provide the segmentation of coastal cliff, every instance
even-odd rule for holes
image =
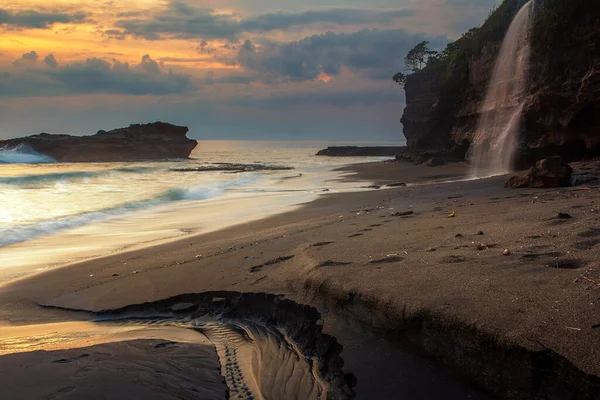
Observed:
[[[600,126],[600,54],[597,50],[600,45],[600,4],[590,0],[536,0],[534,6],[528,91],[525,101],[519,147],[515,161],[517,167],[531,166],[538,159],[553,155],[561,155],[570,162],[599,152]],[[408,150],[412,155],[427,152],[441,152],[465,158],[477,127],[481,108],[504,36],[513,18],[526,0],[506,0],[495,10],[481,27],[470,30],[436,57],[431,58],[426,67],[408,76],[405,84],[406,106],[402,119]]]
[[[53,135],[45,133],[26,137],[0,141],[0,147],[8,150],[18,148],[39,153],[51,158],[58,162],[114,162],[187,158],[198,143],[186,137],[189,128],[161,122],[156,122],[149,124],[134,124],[126,128],[116,129],[108,132],[102,130],[92,136]]]

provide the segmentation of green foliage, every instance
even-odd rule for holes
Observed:
[[[436,79],[442,90],[448,97],[449,104],[439,103],[443,107],[458,107],[464,98],[469,79],[469,67],[471,60],[479,56],[485,47],[491,43],[500,43],[503,39],[508,28],[514,17],[527,0],[505,0],[500,6],[492,10],[488,18],[482,26],[473,28],[464,34],[457,40],[448,44],[444,50],[438,53],[427,49],[427,42],[419,43],[407,56],[407,66],[414,74],[428,74],[431,79]]]
[[[407,75],[401,72],[399,72],[395,74],[392,79],[397,83],[402,86],[406,83]]]
[[[463,34],[461,38],[454,42],[449,44],[442,53],[442,59],[447,65],[449,69],[459,69],[468,68],[468,60],[472,57],[478,55],[487,43],[500,42],[502,41],[509,26],[514,17],[519,10],[528,0],[506,0],[497,8],[492,10],[488,18],[482,26],[473,28]]]
[[[427,64],[428,60],[435,57],[438,53],[432,50],[428,47],[429,43],[428,41],[423,41],[410,50],[405,58],[405,65],[407,69],[413,71],[411,72],[416,72],[424,68]]]
[[[480,54],[486,43],[501,42],[512,20],[521,7],[525,4],[528,0],[505,0],[500,6],[492,10],[488,18],[482,26],[473,28],[466,32],[457,40],[451,43],[441,52],[437,52],[428,48],[429,42],[425,41],[418,44],[408,53],[405,59],[406,69],[414,73],[425,73],[431,70],[445,70],[444,86],[464,87],[468,78],[470,60]],[[403,86],[407,77],[403,74],[396,74],[392,79]],[[570,0],[556,0],[560,1],[572,1]]]

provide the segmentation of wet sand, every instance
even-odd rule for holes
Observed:
[[[368,182],[421,184],[366,192],[324,195],[296,211],[158,246],[97,259],[40,274],[3,286],[0,295],[0,320],[14,324],[38,324],[79,318],[66,311],[40,308],[38,304],[81,310],[100,311],[169,298],[184,293],[199,293],[222,290],[249,293],[270,293],[316,307],[322,314],[324,332],[337,336],[349,361],[343,371],[356,375],[356,398],[370,398],[377,389],[380,396],[425,398],[437,384],[451,399],[483,396],[456,381],[463,381],[501,397],[528,398],[541,395],[549,398],[592,397],[598,390],[600,346],[600,269],[598,263],[600,192],[596,182],[570,188],[541,190],[504,190],[504,177],[465,182],[422,184],[433,176],[454,178],[467,171],[463,166],[417,167],[399,162],[348,167]],[[394,374],[373,374],[361,365],[361,354],[366,358],[372,338],[389,338],[406,348],[405,360],[399,359],[397,381]],[[411,371],[410,354],[417,354],[423,360],[422,385],[415,387],[402,379]],[[353,336],[339,329],[341,320],[375,335],[363,333]],[[568,213],[572,219],[558,218],[558,213]],[[424,372],[429,365],[433,373]]]

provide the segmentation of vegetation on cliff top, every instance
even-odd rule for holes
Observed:
[[[427,42],[420,43],[409,52],[405,60],[406,68],[414,74],[425,74],[435,72],[437,76],[442,71],[442,87],[465,87],[469,76],[469,60],[480,54],[486,44],[501,42],[512,20],[520,8],[525,4],[528,0],[505,0],[500,6],[491,12],[488,18],[481,27],[476,27],[463,34],[461,38],[451,43],[442,51],[433,51],[427,47]],[[400,71],[392,79],[403,86],[408,77]]]

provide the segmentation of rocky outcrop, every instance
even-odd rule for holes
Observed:
[[[93,319],[107,324],[111,322],[119,323],[141,321],[151,322],[155,326],[167,323],[202,332],[209,338],[217,350],[231,398],[321,398],[350,400],[355,397],[354,387],[356,383],[354,376],[343,372],[344,361],[341,356],[343,348],[334,337],[323,332],[321,314],[313,307],[296,303],[281,296],[263,293],[245,293],[225,291],[217,291],[192,294],[184,294],[158,301],[128,306],[115,310],[107,310],[90,314]],[[237,351],[244,346],[252,351]],[[257,393],[251,393],[250,387],[254,386]],[[308,387],[311,395],[304,393]]]
[[[531,167],[530,169],[510,178],[505,185],[506,188],[549,188],[569,186],[571,183],[571,177],[574,169],[560,157],[556,156],[538,161],[535,166]]]
[[[347,146],[334,146],[319,151],[316,155],[319,156],[342,157],[393,157],[407,149],[404,146],[400,147],[387,146],[369,147]]]
[[[23,151],[30,151],[40,153],[60,162],[115,162],[188,158],[198,142],[187,137],[188,128],[161,122],[141,125],[137,124],[125,128],[108,131],[99,131],[96,135],[88,136],[54,135],[44,133],[27,137],[0,141],[0,148],[11,149],[19,148]]]
[[[536,0],[531,40],[531,65],[529,73],[529,88],[525,102],[519,148],[515,162],[516,167],[527,168],[545,157],[559,155],[570,162],[600,152],[600,3],[592,0]],[[406,106],[402,119],[408,150],[413,154],[428,152],[448,152],[465,158],[480,118],[481,104],[486,94],[496,58],[506,31],[512,20],[527,0],[505,0],[482,26],[469,32],[450,46],[440,59],[431,61],[426,68],[408,76],[405,86]]]
[[[200,165],[202,166],[187,168],[179,168],[173,169],[173,171],[180,172],[208,172],[221,171],[235,173],[265,171],[274,171],[293,170],[294,168],[289,166],[264,164],[257,163],[251,164],[229,163],[213,163],[215,164]]]

